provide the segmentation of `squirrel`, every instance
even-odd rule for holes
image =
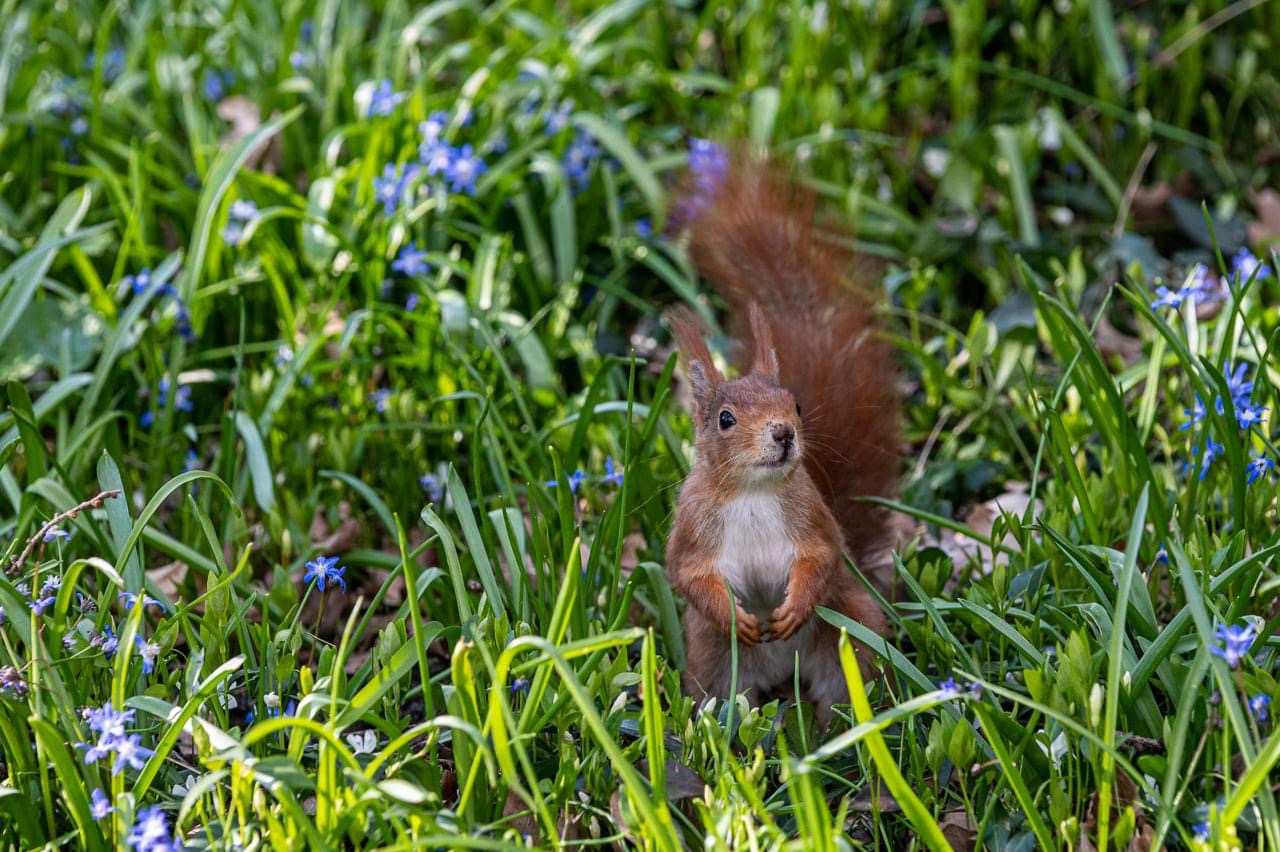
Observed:
[[[842,560],[846,551],[882,594],[892,597],[891,526],[887,511],[849,498],[892,495],[898,478],[899,406],[891,345],[876,320],[874,297],[845,281],[853,256],[815,223],[816,195],[781,176],[770,164],[735,158],[710,192],[702,180],[696,197],[683,203],[689,255],[698,271],[714,285],[729,305],[730,330],[745,343],[736,379],[728,380],[713,363],[700,320],[686,308],[670,312],[667,319],[685,363],[695,429],[696,460],[682,487],[665,553],[672,586],[686,598],[687,691],[696,697],[727,698],[731,681],[731,624],[735,623],[739,649],[738,687],[754,703],[790,694],[798,665],[802,696],[813,705],[824,730],[832,719],[832,705],[850,700],[837,651],[839,631],[814,613],[817,606],[829,607],[883,635],[886,614]],[[864,672],[870,661],[866,649],[856,645]]]

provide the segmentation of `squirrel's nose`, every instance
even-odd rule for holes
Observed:
[[[795,437],[795,432],[794,427],[789,424],[771,424],[771,435],[774,441],[784,447],[788,447],[794,443]]]

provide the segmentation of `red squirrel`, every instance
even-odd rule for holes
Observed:
[[[684,621],[688,653],[686,689],[696,697],[727,697],[731,680],[731,615],[735,615],[739,652],[738,686],[754,703],[791,693],[797,661],[803,697],[813,704],[824,729],[832,718],[832,705],[850,700],[838,656],[838,631],[814,613],[825,605],[883,634],[886,618],[874,598],[844,564],[845,552],[886,596],[892,575],[889,522],[885,511],[849,498],[892,495],[898,476],[899,409],[891,348],[878,327],[872,295],[845,280],[853,257],[814,223],[815,194],[784,179],[769,165],[735,158],[710,195],[702,188],[686,224],[689,253],[698,271],[715,285],[729,305],[730,328],[745,344],[736,379],[729,380],[714,366],[700,322],[687,309],[674,311],[668,319],[686,367],[695,424],[696,461],[683,485],[666,551],[669,580],[688,602]],[[725,582],[731,586],[736,607],[731,607]]]

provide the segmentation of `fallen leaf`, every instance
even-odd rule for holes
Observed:
[[[976,848],[976,841],[977,831],[972,819],[964,808],[947,810],[937,822],[944,836],[952,848],[961,852],[967,852]]]
[[[174,561],[162,566],[146,571],[146,576],[157,588],[162,593],[171,600],[175,599],[178,595],[178,585],[184,581],[188,572],[188,565],[181,561]]]
[[[224,148],[229,148],[259,128],[262,124],[261,113],[256,103],[247,97],[240,95],[234,95],[224,99],[217,104],[216,110],[219,117],[231,125],[221,141]],[[246,162],[246,167],[270,174],[278,173],[281,163],[281,156],[279,144],[274,137],[261,142],[250,154]]]
[[[1267,187],[1250,197],[1256,214],[1256,219],[1248,225],[1249,242],[1255,245],[1269,245],[1280,240],[1280,193]]]
[[[921,538],[925,545],[938,547],[951,557],[957,578],[971,560],[976,560],[984,577],[989,575],[997,563],[1008,565],[1008,554],[984,546],[978,538],[944,528],[939,536],[925,535]],[[991,538],[996,520],[1004,514],[1022,518],[1031,504],[1027,483],[1006,483],[1006,493],[971,508],[965,516],[965,525],[977,535],[987,539]],[[1021,552],[1020,543],[1011,532],[1006,532],[1000,543],[1011,552]],[[1043,511],[1042,501],[1036,500],[1032,515],[1033,519]]]

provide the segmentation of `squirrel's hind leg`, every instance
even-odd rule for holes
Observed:
[[[728,638],[705,616],[691,605],[686,611],[684,618],[687,666],[683,678],[683,686],[685,693],[698,700],[709,697],[726,698],[729,690],[731,675],[731,659]]]

